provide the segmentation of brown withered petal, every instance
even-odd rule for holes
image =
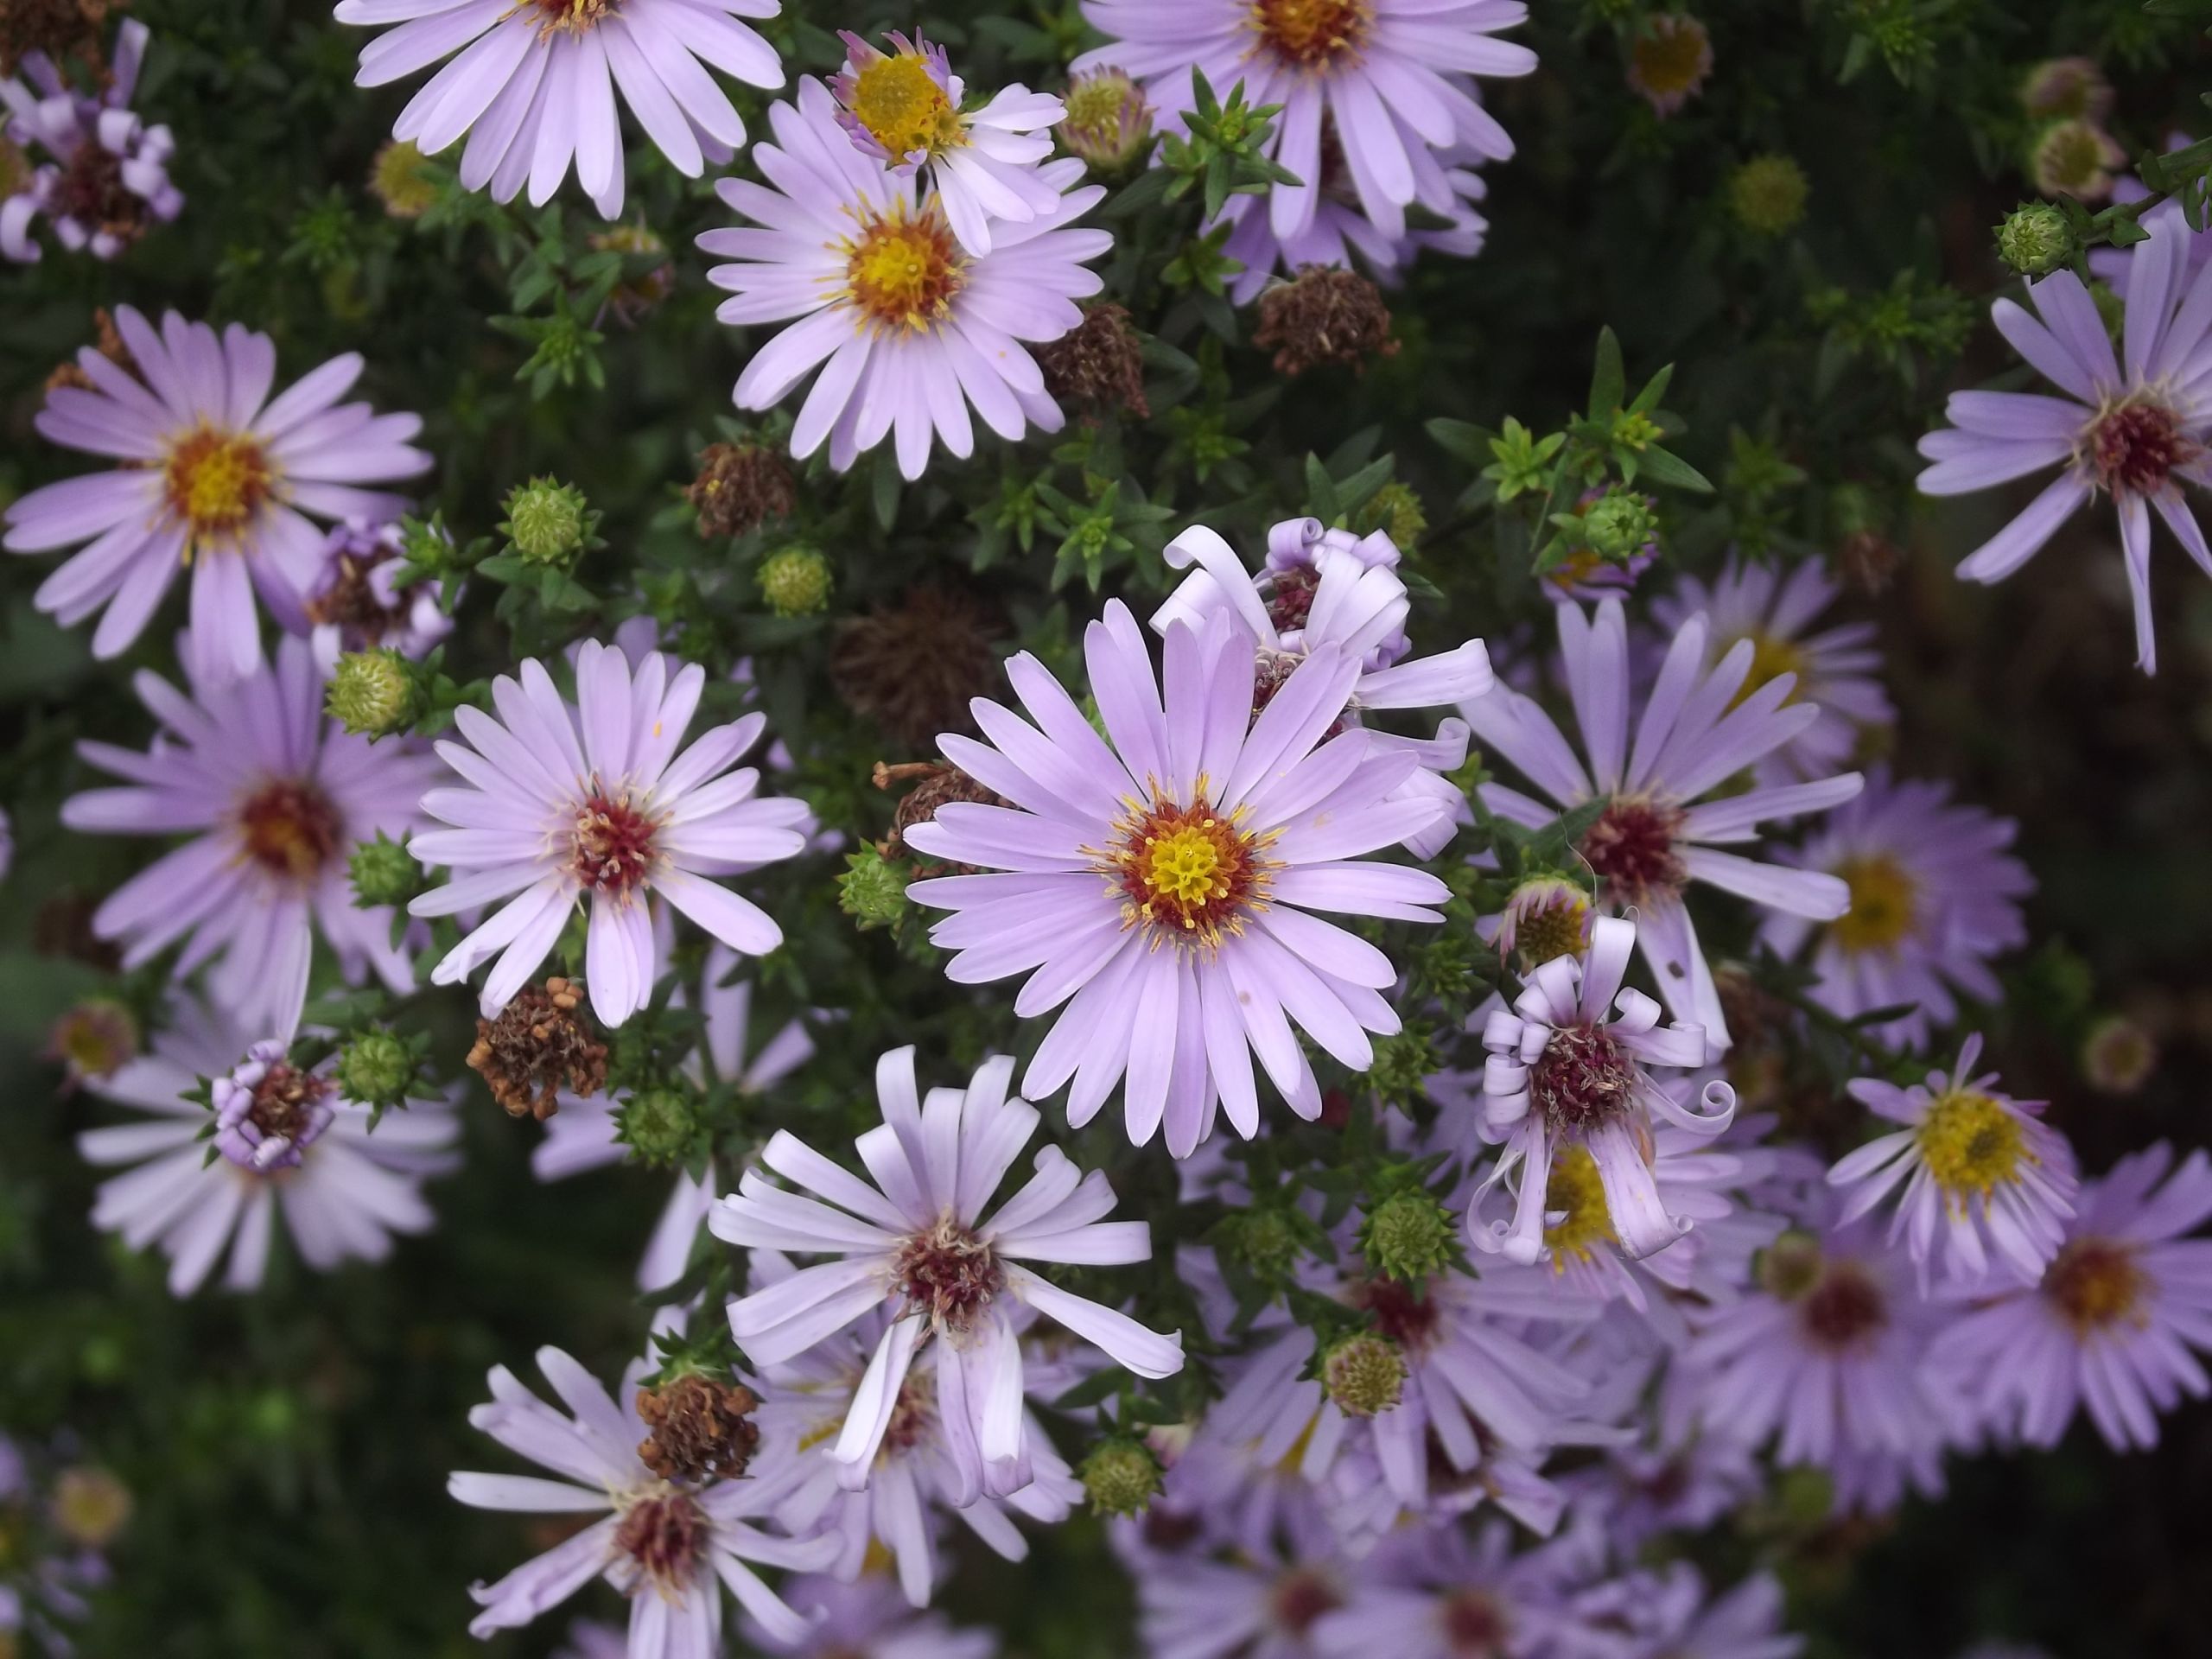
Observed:
[[[748,1389],[700,1374],[689,1374],[655,1388],[639,1389],[635,1408],[651,1433],[638,1446],[638,1457],[657,1475],[666,1480],[698,1480],[712,1476],[732,1480],[743,1476],[760,1440],[760,1429],[749,1418],[760,1402]]]
[[[1300,270],[1293,281],[1269,288],[1258,300],[1261,324],[1252,337],[1256,346],[1274,351],[1274,365],[1278,373],[1293,377],[1323,364],[1335,364],[1361,371],[1370,359],[1395,354],[1399,345],[1389,337],[1391,316],[1376,284],[1354,271],[1311,264]]]
[[[467,1057],[467,1064],[483,1076],[494,1097],[511,1116],[531,1116],[541,1121],[556,1115],[560,1089],[588,1099],[605,1084],[608,1049],[596,1038],[582,1006],[582,983],[555,976],[540,987],[524,988],[494,1019],[478,1020],[476,1041]]]
[[[794,480],[782,457],[761,444],[718,442],[709,447],[700,456],[700,471],[683,493],[696,512],[699,534],[710,540],[745,536],[770,519],[787,518],[795,509],[797,499]]]

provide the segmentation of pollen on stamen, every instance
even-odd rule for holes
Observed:
[[[573,833],[572,869],[583,887],[620,896],[645,885],[657,856],[655,844],[656,823],[634,808],[626,791],[609,792],[596,787],[579,807]]]

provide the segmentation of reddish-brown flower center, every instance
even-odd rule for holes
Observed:
[[[333,1083],[280,1061],[271,1066],[252,1093],[247,1117],[268,1136],[302,1145],[308,1138],[315,1120],[315,1109],[334,1090]]]
[[[1270,1596],[1270,1608],[1275,1625],[1284,1633],[1303,1637],[1322,1617],[1344,1605],[1338,1586],[1327,1577],[1313,1568],[1299,1567],[1279,1578]]]
[[[1647,903],[1654,895],[1677,892],[1687,880],[1687,869],[1676,847],[1687,815],[1680,806],[1644,796],[1615,797],[1585,835],[1580,849],[1616,902],[1635,904]]]
[[[54,218],[67,217],[128,241],[143,233],[147,220],[146,202],[124,185],[122,158],[98,142],[84,142],[71,154],[54,183],[48,207]]]
[[[2149,1288],[2149,1281],[2127,1246],[2102,1238],[2083,1238],[2068,1243],[2051,1263],[2042,1283],[2042,1293],[2053,1303],[2078,1334],[2084,1336],[2123,1322],[2141,1323],[2141,1305]]]
[[[317,878],[335,854],[343,828],[339,813],[325,794],[313,785],[301,780],[272,780],[246,799],[238,812],[246,854],[270,872],[305,884]]]
[[[1556,1030],[1529,1072],[1532,1106],[1542,1113],[1551,1131],[1559,1134],[1585,1134],[1628,1110],[1633,1103],[1637,1071],[1635,1061],[1604,1027],[1584,1024]]]
[[[1804,1297],[1799,1310],[1804,1330],[1815,1344],[1832,1351],[1844,1351],[1866,1345],[1889,1324],[1885,1300],[1880,1288],[1861,1268],[1847,1261],[1826,1263],[1817,1281]]]
[[[968,266],[942,209],[931,199],[917,213],[898,205],[891,214],[869,219],[858,236],[846,245],[848,292],[854,303],[878,332],[931,330],[950,315],[952,300],[965,284]]]
[[[1239,829],[1235,814],[1223,814],[1205,800],[1202,783],[1199,801],[1189,807],[1162,799],[1122,820],[1121,838],[1102,858],[1102,870],[1123,894],[1125,918],[1133,925],[1142,923],[1172,942],[1214,947],[1224,935],[1240,932],[1246,914],[1264,906],[1273,867],[1261,855],[1264,839]]]
[[[1309,616],[1320,579],[1311,568],[1295,567],[1278,573],[1273,580],[1264,605],[1271,622],[1278,631],[1303,629]]]
[[[573,837],[573,870],[586,888],[622,895],[644,884],[656,856],[654,842],[656,824],[632,806],[627,791],[608,792],[596,786],[578,810]]]
[[[2164,488],[2171,471],[2194,460],[2202,453],[2201,447],[2183,434],[2177,414],[2162,404],[2143,399],[2120,403],[2101,413],[2086,435],[2087,458],[2101,486],[2113,493],[2155,494]]]
[[[1494,1659],[1504,1653],[1512,1630],[1503,1606],[1487,1592],[1471,1588],[1455,1591],[1445,1599],[1440,1611],[1445,1643],[1452,1659]]]
[[[1414,1286],[1389,1278],[1358,1280],[1348,1291],[1348,1300],[1370,1316],[1377,1332],[1395,1344],[1402,1354],[1419,1355],[1433,1341],[1439,1322],[1439,1310],[1433,1298],[1419,1293]]]
[[[911,1311],[928,1313],[934,1325],[957,1332],[968,1331],[1002,1286],[1004,1277],[991,1245],[949,1215],[928,1232],[910,1236],[894,1264],[898,1285]]]
[[[709,1520],[696,1501],[686,1492],[664,1485],[633,1501],[622,1515],[614,1536],[615,1548],[632,1559],[658,1590],[675,1596],[689,1585],[704,1550],[710,1529]]]
[[[1258,34],[1266,48],[1286,63],[1297,67],[1317,70],[1326,68],[1338,55],[1357,53],[1366,41],[1374,18],[1371,0],[1251,0],[1249,25]]]

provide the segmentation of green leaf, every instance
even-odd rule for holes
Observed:
[[[1713,493],[1713,486],[1701,473],[1666,449],[1656,445],[1649,445],[1639,455],[1642,474],[1648,478],[1672,486],[1700,493]]]
[[[1624,371],[1618,340],[1609,326],[1602,328],[1598,341],[1587,412],[1589,420],[1610,424],[1611,416],[1622,407],[1625,387]]]

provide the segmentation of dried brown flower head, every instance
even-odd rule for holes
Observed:
[[[1033,349],[1049,395],[1082,417],[1093,422],[1100,415],[1122,410],[1142,420],[1151,414],[1143,390],[1141,346],[1131,324],[1129,312],[1110,301],[1088,308],[1080,324],[1068,334]]]
[[[997,620],[983,603],[963,593],[927,583],[910,590],[896,603],[841,624],[830,661],[833,684],[852,709],[874,721],[888,737],[911,748],[931,746],[942,732],[969,733],[975,729],[969,702],[997,683],[999,663],[992,646]]]
[[[700,456],[700,472],[683,493],[696,511],[699,533],[708,539],[734,538],[749,533],[770,519],[789,517],[796,506],[795,483],[783,458],[763,444],[718,442],[709,447]]]
[[[476,1040],[466,1062],[484,1077],[494,1097],[511,1116],[531,1116],[541,1121],[556,1115],[560,1089],[588,1099],[605,1084],[608,1049],[595,1036],[582,1008],[582,984],[555,976],[541,988],[524,988],[493,1020],[479,1019]]]
[[[743,1476],[760,1439],[759,1427],[748,1419],[760,1402],[751,1389],[696,1372],[677,1377],[656,1388],[640,1388],[636,1398],[636,1410],[651,1432],[638,1447],[639,1459],[664,1480],[697,1480],[714,1476],[732,1480]]]
[[[1258,300],[1261,322],[1252,339],[1256,346],[1274,351],[1274,365],[1278,373],[1293,377],[1322,364],[1337,364],[1361,372],[1370,359],[1395,355],[1399,346],[1389,336],[1391,315],[1375,284],[1357,273],[1339,268],[1310,265],[1301,268],[1293,281],[1269,288]]]

